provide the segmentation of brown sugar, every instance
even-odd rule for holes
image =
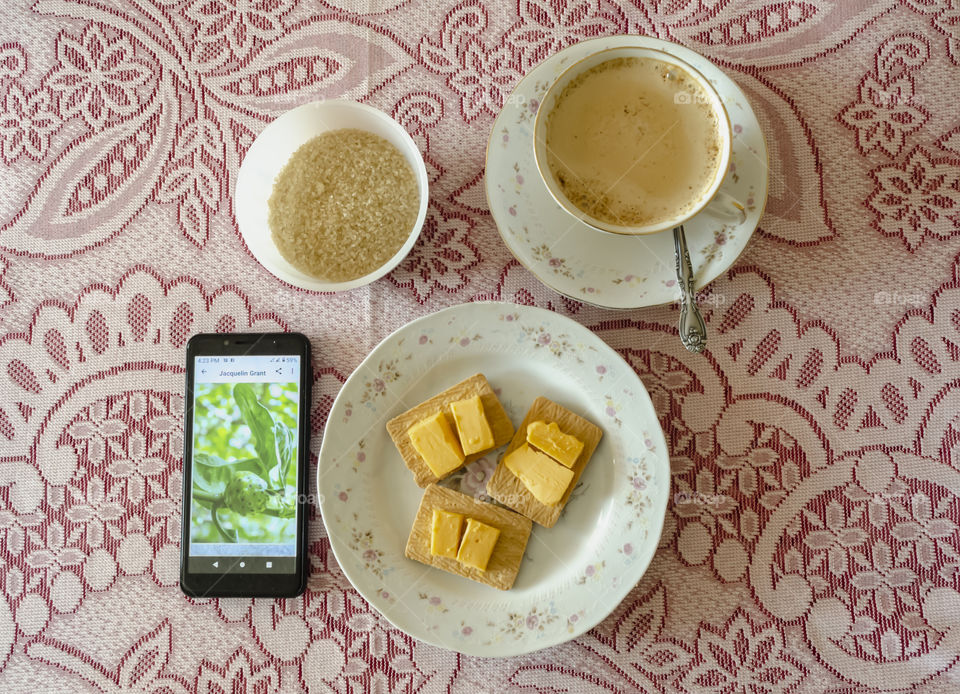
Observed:
[[[420,196],[414,173],[401,152],[387,140],[371,133],[355,129],[341,129],[324,133],[303,144],[291,157],[277,177],[269,202],[269,223],[273,240],[283,257],[298,269],[317,278],[333,282],[342,282],[364,276],[382,266],[403,246],[417,220]]]

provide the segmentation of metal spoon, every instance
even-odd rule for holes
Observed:
[[[707,339],[706,326],[695,299],[696,295],[695,280],[683,227],[681,224],[673,229],[677,277],[681,292],[681,309],[678,329],[681,341],[689,352],[698,353],[704,349]]]

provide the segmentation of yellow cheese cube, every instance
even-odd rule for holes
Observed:
[[[438,478],[442,478],[462,464],[465,457],[458,440],[451,428],[446,416],[442,411],[437,413],[415,424],[408,429],[408,434],[414,448],[431,470]]]
[[[499,529],[481,522],[473,518],[468,518],[466,527],[457,556],[458,561],[465,565],[485,571],[492,553],[500,534]]]
[[[561,465],[546,455],[525,444],[504,457],[505,467],[518,477],[538,501],[549,506],[556,505],[562,498],[574,476],[573,470]]]
[[[486,417],[480,395],[476,395],[468,399],[452,402],[450,407],[464,454],[469,455],[490,449],[494,446],[494,437]]]
[[[431,538],[431,554],[456,559],[460,542],[464,519],[462,514],[450,512],[439,509],[434,509],[433,514]]]
[[[583,449],[584,443],[575,437],[562,432],[556,422],[534,421],[527,426],[527,442],[567,467],[572,468]]]

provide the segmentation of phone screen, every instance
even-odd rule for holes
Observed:
[[[301,357],[297,355],[239,355],[235,356],[195,356],[194,365],[192,440],[188,565],[190,573],[290,574],[296,572],[297,536],[299,506],[297,502],[299,424],[301,401]]]

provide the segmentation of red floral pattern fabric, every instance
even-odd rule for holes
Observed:
[[[520,0],[516,3],[262,0],[17,0],[0,7],[0,496],[0,689],[7,691],[287,692],[578,691],[782,692],[955,691],[960,687],[960,132],[956,118],[960,86],[960,4],[955,0],[741,0]],[[189,600],[177,587],[181,493],[183,345],[195,331],[300,330],[312,337],[316,352],[314,450],[333,399],[348,374],[375,343],[406,321],[452,304],[488,298],[549,307],[590,327],[629,360],[651,393],[671,449],[674,490],[659,551],[647,575],[610,617],[584,636],[548,651],[491,662],[421,644],[393,628],[352,589],[334,562],[319,516],[312,517],[309,591],[297,600]],[[493,120],[521,75],[548,55],[585,38],[614,33],[650,34],[682,43],[714,60],[745,90],[758,115],[770,150],[770,196],[760,229],[737,265],[702,293],[711,340],[704,356],[688,355],[675,335],[676,306],[613,313],[569,300],[548,290],[511,258],[496,232],[482,192],[485,146]],[[424,151],[432,187],[429,217],[415,249],[390,276],[366,288],[337,296],[302,292],[277,281],[254,261],[238,234],[231,197],[242,156],[265,123],[295,104],[331,97],[358,99],[393,114]]]

